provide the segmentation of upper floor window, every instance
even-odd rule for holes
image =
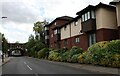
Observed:
[[[88,17],[87,18],[87,13],[85,13],[85,21],[89,20],[87,19]]]
[[[93,11],[91,11],[91,18],[95,19],[95,12]]]
[[[90,19],[90,12],[87,12],[87,19]]]
[[[86,21],[92,18],[93,19],[95,19],[95,11],[90,11],[86,12],[86,13],[82,15],[82,22]]]
[[[84,18],[84,13],[82,16],[82,21],[83,23],[85,19]]]

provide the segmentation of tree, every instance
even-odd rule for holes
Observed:
[[[6,38],[5,39],[4,34],[2,34],[2,49],[3,53],[7,53],[8,47],[8,42]]]
[[[31,34],[29,37],[28,41],[26,45],[27,51],[27,52],[31,57],[32,53],[33,49],[32,49],[35,45],[35,40],[33,35]]]
[[[44,22],[36,21],[38,22],[34,23],[33,31],[35,31],[35,35],[37,35],[35,37],[36,39],[42,41],[40,42],[44,42],[44,26],[49,23],[45,21],[47,20],[42,21]]]
[[[35,56],[36,54],[34,53],[38,53],[37,52],[45,47],[44,38],[44,26],[49,23],[45,21],[42,22],[38,21],[34,23],[33,31],[35,32],[35,37],[32,35],[30,35],[27,43],[26,46],[27,47],[29,56],[37,57]]]

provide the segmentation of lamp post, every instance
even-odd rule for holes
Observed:
[[[2,62],[4,62],[4,53],[2,48]],[[6,18],[8,18],[4,16],[0,18],[4,19]],[[2,40],[2,44],[4,43]],[[2,46],[3,46],[4,45],[2,45]]]
[[[3,48],[2,51],[2,62],[4,62],[4,57]],[[3,40],[2,43],[3,44]],[[2,46],[3,46],[4,45],[2,45]]]

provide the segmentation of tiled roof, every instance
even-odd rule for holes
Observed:
[[[76,13],[76,15],[81,15],[87,11],[92,9],[92,10],[96,9],[100,7],[112,8],[116,8],[115,7],[110,5],[104,4],[100,2],[99,4],[95,6],[91,5],[88,6],[82,10]]]
[[[57,20],[65,20],[70,21],[74,18],[73,17],[67,16],[61,16],[63,17],[58,17],[46,26],[49,26]]]
[[[120,2],[120,0],[114,0],[111,2],[109,3],[114,5],[119,2]]]

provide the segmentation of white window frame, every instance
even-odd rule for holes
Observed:
[[[85,21],[87,21],[87,13],[85,13]]]
[[[85,20],[84,13],[82,16],[82,22],[86,21]]]
[[[87,20],[90,19],[90,12],[88,10],[87,15]]]
[[[76,37],[75,40],[76,43],[79,43],[80,42],[80,38],[78,37]]]
[[[95,19],[95,11],[92,10],[91,13],[91,18],[94,19]]]

